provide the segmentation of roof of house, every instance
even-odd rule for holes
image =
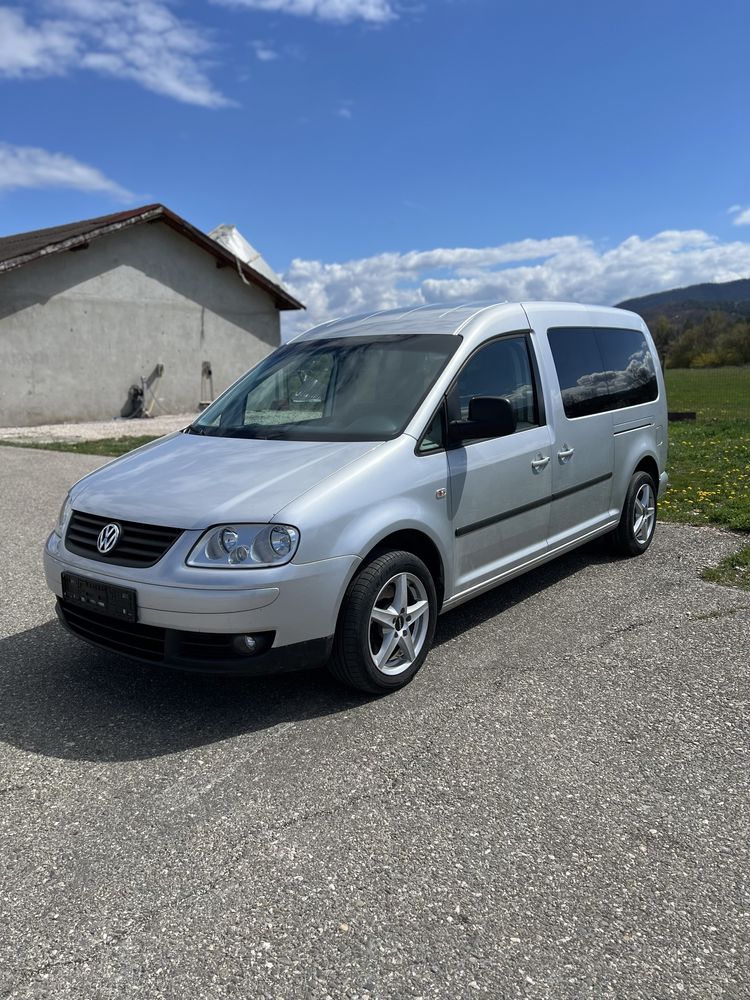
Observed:
[[[43,256],[82,248],[95,239],[141,223],[162,222],[215,257],[219,266],[233,266],[243,280],[262,289],[270,295],[280,310],[304,309],[303,305],[286,291],[281,284],[270,279],[269,271],[263,273],[244,261],[218,242],[161,204],[156,203],[104,216],[40,230],[0,237],[0,273],[14,269]]]

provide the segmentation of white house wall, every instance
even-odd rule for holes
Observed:
[[[158,391],[163,413],[196,411],[201,388],[201,361],[210,360],[217,394],[280,343],[279,314],[270,296],[258,288],[245,285],[232,267],[217,268],[212,256],[162,223],[144,224],[96,239],[87,249],[50,255],[0,276],[0,426],[17,426],[73,420],[104,419],[118,415],[131,386],[161,362],[166,370]]]

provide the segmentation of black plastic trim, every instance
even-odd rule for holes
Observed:
[[[430,419],[426,425],[415,446],[414,453],[419,457],[438,454],[447,452],[446,445],[448,433],[447,424],[447,409],[445,396],[442,396],[439,404],[435,409]],[[435,418],[439,413],[441,417],[443,444],[438,448],[424,450],[423,445],[424,439]]]
[[[123,630],[121,621],[90,613],[80,614],[78,608],[69,606],[58,597],[56,611],[61,624],[72,634],[93,646],[139,662],[195,673],[258,676],[302,670],[323,664],[330,657],[333,645],[333,636],[326,637],[280,647],[274,647],[253,656],[244,656],[229,648],[234,637],[229,634],[190,632],[140,624]],[[216,656],[189,656],[184,654],[185,647],[194,652],[198,646],[205,646],[208,654],[212,643],[216,644]],[[275,633],[258,633],[268,636],[272,643]]]
[[[481,520],[455,529],[455,537],[459,537],[529,511],[574,494],[582,490],[599,484],[612,478],[612,472],[600,476],[532,502],[497,514]]]
[[[65,548],[71,552],[97,562],[139,568],[151,567],[162,559],[183,533],[183,529],[135,522],[93,514],[75,509],[72,513],[67,529],[64,542]],[[102,528],[109,523],[119,524],[123,535],[113,550],[106,554],[99,553],[96,546],[97,537]]]

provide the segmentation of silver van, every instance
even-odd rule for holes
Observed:
[[[71,489],[44,551],[45,572],[62,624],[93,645],[151,663],[220,672],[263,673],[326,662],[337,678],[367,692],[386,692],[411,680],[429,653],[438,614],[600,535],[610,535],[615,549],[627,556],[643,554],[654,536],[658,496],[666,489],[667,413],[663,379],[651,335],[639,316],[622,310],[564,303],[534,302],[397,310],[339,320],[312,329],[281,347],[241,378],[183,431],[151,443],[90,474]]]

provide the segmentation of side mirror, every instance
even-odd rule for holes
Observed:
[[[472,398],[469,403],[468,420],[452,421],[449,426],[451,440],[455,443],[462,443],[468,441],[506,436],[515,432],[516,426],[516,417],[513,407],[507,399],[500,397],[486,397],[478,396]]]

